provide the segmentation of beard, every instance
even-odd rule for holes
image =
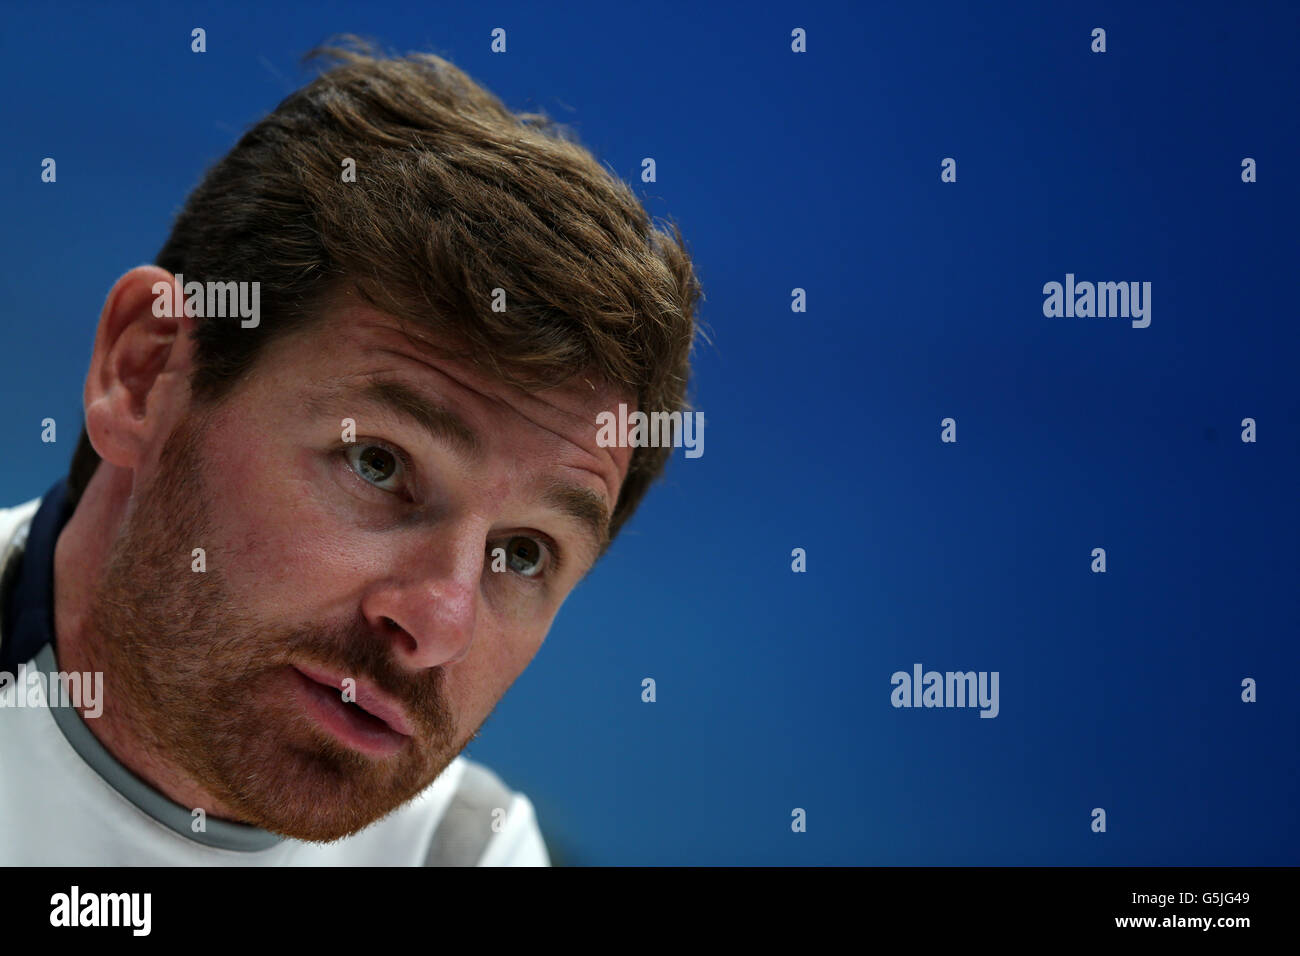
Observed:
[[[219,540],[205,486],[201,439],[209,417],[188,416],[164,444],[155,479],[133,496],[90,603],[89,622],[96,638],[91,656],[104,675],[106,713],[162,766],[179,772],[201,788],[225,817],[303,841],[332,841],[354,833],[406,803],[433,782],[470,740],[456,741],[456,720],[445,699],[441,668],[417,673],[395,664],[389,641],[358,613],[353,621],[288,627],[250,615],[231,591],[218,559],[202,573],[191,570],[191,550]],[[288,679],[295,661],[370,682],[404,706],[413,726],[411,736],[397,753],[380,759],[355,751],[324,730],[297,704]]]

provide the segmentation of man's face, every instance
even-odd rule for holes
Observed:
[[[495,705],[536,654],[564,598],[597,558],[601,542],[594,528],[614,506],[632,452],[596,445],[596,415],[630,398],[580,377],[561,388],[528,394],[433,353],[402,333],[394,319],[352,303],[335,309],[314,328],[270,344],[249,378],[214,409],[183,418],[159,454],[135,474],[132,496],[89,614],[104,638],[106,694],[157,759],[197,784],[226,815],[300,839],[331,840],[357,831],[423,790],[472,739]]]

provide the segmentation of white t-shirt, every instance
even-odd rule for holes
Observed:
[[[467,866],[466,853],[481,866],[550,866],[530,799],[505,788],[491,772],[461,754],[428,788],[393,813],[352,836],[330,843],[311,843],[275,836],[259,829],[208,818],[198,833],[193,815],[133,775],[103,748],[75,709],[27,705],[41,696],[20,685],[14,672],[0,691],[0,865],[81,866],[212,865],[400,866],[442,865],[451,860]],[[14,508],[0,509],[0,570],[19,557],[40,498]],[[53,644],[47,644],[25,667],[46,674],[56,669]],[[456,853],[457,844],[473,848]]]

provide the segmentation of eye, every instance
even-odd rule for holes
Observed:
[[[345,451],[348,462],[356,473],[365,480],[384,490],[395,491],[395,487],[383,484],[403,475],[404,463],[400,455],[384,446],[371,443],[356,443],[348,445]]]
[[[533,538],[522,536],[516,536],[509,539],[505,546],[506,560],[509,568],[522,576],[530,578],[537,576],[546,568],[547,550]]]

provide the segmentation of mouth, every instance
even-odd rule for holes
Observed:
[[[290,677],[300,704],[315,721],[334,737],[353,749],[371,756],[386,757],[398,753],[412,738],[410,722],[405,718],[399,705],[382,696],[372,687],[357,680],[353,693],[349,694],[356,702],[344,700],[343,681],[321,671],[295,665],[290,668]]]

